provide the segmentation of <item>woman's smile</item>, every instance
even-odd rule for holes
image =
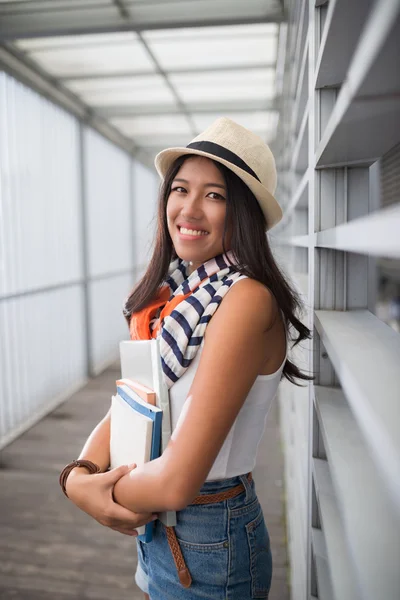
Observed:
[[[179,225],[177,226],[181,239],[189,241],[198,240],[203,237],[209,235],[208,231],[203,230],[195,227],[189,224]]]

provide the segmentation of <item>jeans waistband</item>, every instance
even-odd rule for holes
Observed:
[[[216,493],[227,490],[238,485],[242,483],[247,493],[251,492],[250,491],[250,485],[247,479],[247,473],[245,474],[236,476],[222,480],[206,481],[203,485],[200,490],[200,494],[209,494]]]

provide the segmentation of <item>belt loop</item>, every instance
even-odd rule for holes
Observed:
[[[247,502],[249,501],[251,497],[252,491],[250,484],[248,480],[248,475],[250,474],[245,474],[239,476],[244,487],[246,492],[246,495],[245,502]]]

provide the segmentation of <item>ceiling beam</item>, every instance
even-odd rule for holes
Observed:
[[[237,71],[268,70],[275,70],[276,62],[267,62],[263,64],[257,63],[242,65],[211,66],[199,67],[189,67],[168,69],[168,75],[184,74],[185,75],[196,75],[205,73]],[[86,74],[70,76],[58,77],[59,81],[62,81],[66,83],[70,80],[76,81],[83,80],[92,80],[109,78],[132,77],[155,76],[155,70],[148,70],[146,71],[107,72],[100,74]],[[29,54],[30,50],[25,50]]]
[[[104,18],[96,18],[94,11],[91,19],[79,17],[79,10],[64,12],[46,12],[40,13],[40,19],[33,13],[29,13],[28,8],[23,14],[6,15],[0,9],[0,42],[11,41],[16,39],[50,37],[103,33],[127,32],[132,31],[138,33],[145,31],[186,28],[213,27],[219,27],[233,25],[241,25],[279,23],[286,20],[286,15],[282,12],[264,16],[248,17],[244,16],[240,17],[216,17],[212,15],[206,18],[190,19],[179,21],[174,20],[168,21],[161,20],[157,22],[134,22],[125,18],[118,12],[113,15],[108,15]]]
[[[273,111],[278,109],[278,103],[276,99],[272,99],[269,101],[259,101],[255,100],[243,101],[233,101],[221,103],[200,103],[196,104],[190,103],[185,104],[186,110],[191,113],[204,114],[240,112]],[[116,118],[148,116],[169,115],[182,114],[182,108],[172,105],[147,105],[137,106],[128,105],[108,106],[92,106],[97,114],[105,118]]]
[[[122,18],[129,19],[130,15],[128,10],[124,4],[123,0],[112,0],[113,5],[114,4]]]

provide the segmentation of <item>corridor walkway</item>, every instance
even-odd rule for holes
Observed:
[[[116,365],[90,381],[85,387],[0,453],[0,599],[33,600],[84,600],[142,600],[143,596],[133,581],[136,561],[135,540],[102,527],[79,510],[63,496],[58,484],[58,474],[64,465],[78,455],[89,432],[106,412],[119,374]],[[270,532],[274,562],[274,578],[269,600],[289,600],[282,498],[283,466],[278,427],[278,410],[276,402],[269,416],[269,422],[259,453],[259,459],[254,475],[257,489]]]

